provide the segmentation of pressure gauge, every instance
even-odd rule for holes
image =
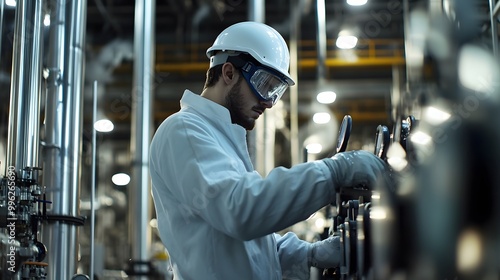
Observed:
[[[339,131],[336,150],[338,152],[336,153],[343,152],[346,150],[351,131],[352,127],[352,119],[350,115],[345,115],[341,124]]]
[[[379,125],[377,128],[376,136],[375,141],[375,147],[374,154],[380,158],[385,160],[390,141],[390,135],[389,131],[387,127],[383,125]]]

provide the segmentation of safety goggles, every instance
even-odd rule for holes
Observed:
[[[279,74],[267,68],[255,65],[249,62],[248,62],[241,68],[243,76],[250,86],[255,95],[261,100],[266,101],[271,101],[274,106],[282,96],[288,87],[288,84],[285,79],[281,78]]]
[[[254,94],[261,100],[266,101],[271,101],[274,106],[282,96],[288,87],[289,86],[284,76],[278,72],[266,67],[256,65],[252,62],[246,61],[237,56],[227,56],[227,62],[233,63],[236,67],[240,68],[243,76],[249,85]]]
[[[274,106],[282,96],[288,87],[288,85],[286,81],[278,76],[278,74],[264,67],[256,66],[249,62],[245,66],[241,68],[243,76],[250,86],[255,95],[261,100],[266,101],[271,101]]]

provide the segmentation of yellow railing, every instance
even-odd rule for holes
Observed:
[[[369,66],[381,66],[402,65],[405,63],[404,56],[404,43],[402,40],[390,39],[372,39],[368,40],[360,40],[356,48],[351,50],[341,50],[335,47],[335,40],[327,40],[327,53],[325,63],[326,67]],[[205,50],[211,45],[209,43],[198,44],[156,44],[156,70],[164,72],[177,72],[186,73],[194,71],[206,71],[208,64],[208,59],[205,54]],[[318,65],[316,41],[312,40],[304,40],[299,42],[298,61],[298,66],[303,69],[315,67]]]

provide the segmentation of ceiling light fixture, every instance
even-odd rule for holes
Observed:
[[[313,121],[318,124],[324,124],[328,123],[331,119],[331,117],[329,113],[325,112],[318,112],[313,115]]]
[[[114,125],[110,120],[106,119],[100,119],[94,123],[94,127],[96,131],[101,132],[109,132],[113,130],[114,129]]]
[[[357,46],[358,39],[356,36],[345,34],[343,34],[343,31],[339,33],[339,36],[336,41],[336,46],[340,49],[352,49]]]
[[[123,186],[128,185],[130,181],[130,177],[128,174],[124,173],[116,173],[118,174],[114,174],[111,179],[114,184],[118,186]]]
[[[352,6],[361,6],[366,4],[367,2],[367,0],[347,0],[346,3]]]
[[[336,93],[332,91],[324,91],[317,94],[317,101],[323,104],[330,104],[336,101]]]

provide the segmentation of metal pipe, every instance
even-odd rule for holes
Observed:
[[[150,191],[148,161],[149,151],[149,145],[152,135],[152,100],[151,96],[154,92],[153,77],[154,79],[155,29],[155,0],[136,0],[135,12],[134,49],[135,57],[133,75],[133,86],[132,97],[133,101],[132,114],[132,130],[131,149],[133,161],[132,172],[132,178],[133,182],[129,189],[130,208],[129,209],[129,227],[132,261],[145,262],[148,258],[148,254],[151,241],[151,235],[149,223],[150,215],[149,209],[150,201]]]
[[[265,22],[265,1],[263,0],[251,0],[250,2],[249,0],[249,5],[248,16],[249,20],[259,22]]]
[[[300,163],[299,156],[301,153],[299,142],[298,111],[298,88],[299,84],[298,77],[298,42],[300,38],[301,12],[302,0],[295,0],[290,2],[290,15],[291,19],[289,44],[290,52],[290,74],[292,78],[296,82],[295,86],[290,87],[290,146],[291,164],[294,165]]]
[[[47,188],[48,199],[52,201],[52,208],[47,210],[48,217],[60,217],[55,219],[44,228],[42,238],[48,249],[49,266],[48,271],[48,279],[70,279],[76,273],[77,251],[77,223],[70,222],[64,218],[79,218],[79,198],[82,120],[84,60],[84,54],[87,0],[75,0],[70,2],[63,0],[51,0],[52,13],[51,17],[49,58],[48,63],[49,73],[47,93],[46,122],[46,135],[44,151],[44,184]]]
[[[8,134],[7,153],[5,169],[5,174],[7,174],[7,168],[12,165],[16,170],[21,178],[28,178],[29,174],[25,174],[22,170],[26,167],[38,167],[39,128],[40,122],[39,114],[42,71],[41,58],[43,44],[42,43],[42,5],[41,1],[25,1],[18,1],[15,16],[15,25],[13,45],[14,53],[12,64],[11,93]]]
[[[1,55],[2,39],[3,35],[2,37],[3,33],[4,35],[3,28],[4,10],[5,6],[4,0],[0,0],[0,62],[1,60]]]
[[[494,7],[492,14],[493,17],[497,17],[499,15],[500,11],[500,2],[497,2]]]
[[[96,129],[92,128],[92,174],[90,206],[91,210],[91,224],[90,228],[91,232],[90,237],[90,279],[93,280],[94,278],[94,263],[95,259],[94,256],[94,252],[95,226],[95,206],[96,174]],[[93,88],[93,104],[92,125],[97,121],[97,94],[98,92],[97,81],[94,81]]]
[[[249,148],[249,153],[255,170],[264,176],[274,167],[274,157],[275,131],[273,115],[267,110],[256,122],[255,128],[247,133],[247,140]],[[248,19],[251,21],[265,23],[265,6],[263,0],[253,0],[248,2]]]
[[[316,0],[317,24],[317,42],[318,62],[317,66],[318,76],[320,83],[326,81],[326,53],[327,49],[326,34],[326,17],[325,4],[325,0]]]
[[[403,0],[403,18],[404,40],[405,55],[406,67],[406,91],[411,93],[410,89],[413,85],[413,82],[419,78],[418,71],[415,71],[412,60],[409,56],[410,52],[412,52],[412,45],[410,41],[409,35],[410,31],[410,15],[409,0]],[[414,77],[417,76],[417,78]]]
[[[499,45],[498,32],[496,15],[498,12],[498,5],[496,5],[495,0],[489,0],[489,6],[491,15],[490,22],[491,26],[492,46],[492,50],[495,57],[498,58],[499,50]]]

